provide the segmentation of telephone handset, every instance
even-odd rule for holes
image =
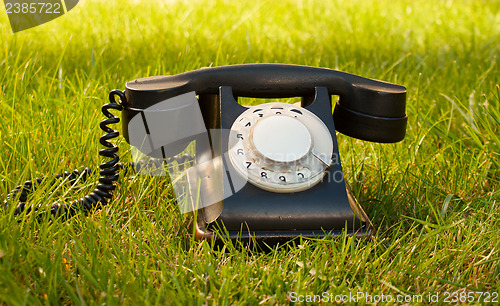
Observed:
[[[219,235],[244,238],[254,237],[276,242],[301,235],[309,237],[337,234],[344,230],[357,235],[371,235],[372,225],[346,186],[341,167],[335,130],[352,137],[375,142],[398,142],[404,138],[407,119],[405,112],[406,87],[323,68],[277,64],[245,64],[201,69],[170,76],[148,77],[127,82],[123,102],[123,129],[126,140],[146,156],[168,160],[187,150],[195,154],[194,164],[185,173],[186,188],[174,188],[179,204],[182,200],[197,214],[196,232],[197,238],[207,238]],[[267,103],[251,107],[244,107],[238,103],[238,97],[273,98],[302,97],[300,106],[278,102]],[[339,95],[332,117],[331,95]],[[167,167],[172,180],[173,168]],[[177,193],[188,193],[184,198]]]
[[[340,98],[335,107],[335,119],[336,129],[346,135],[364,140],[387,143],[400,141],[404,138],[407,118],[405,112],[406,88],[403,86],[365,78],[344,72],[329,69],[295,65],[273,64],[247,64],[205,68],[170,76],[159,76],[142,78],[126,83],[126,92],[127,100],[130,106],[144,109],[153,105],[158,102],[189,92],[194,91],[200,96],[219,95],[219,90],[221,86],[231,87],[234,97],[273,98],[303,97],[302,107],[308,106],[312,101],[316,88],[326,88],[329,95],[336,95]]]

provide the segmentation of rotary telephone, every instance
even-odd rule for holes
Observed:
[[[175,193],[182,211],[196,211],[196,238],[209,238],[219,234],[235,238],[259,238],[267,241],[287,239],[298,236],[313,237],[338,234],[343,230],[362,236],[371,234],[371,223],[345,184],[338,151],[335,130],[352,137],[375,142],[398,142],[404,138],[407,119],[405,112],[406,89],[402,86],[364,78],[335,70],[303,66],[275,64],[246,64],[202,69],[176,75],[140,78],[126,84],[123,118],[124,138],[143,154],[164,161],[180,155],[194,142],[195,157],[189,171],[185,171],[184,184],[174,184]],[[300,105],[274,102],[248,107],[238,104],[238,97],[273,98],[302,97]],[[331,95],[340,96],[332,116]],[[167,163],[166,173],[172,174],[175,170]],[[184,199],[179,194],[188,194]]]
[[[337,235],[344,230],[350,235],[369,236],[373,230],[372,224],[357,202],[344,181],[335,131],[363,140],[386,143],[397,142],[404,138],[407,120],[405,112],[406,91],[405,87],[324,68],[278,64],[246,64],[206,68],[174,75],[147,77],[127,82],[125,92],[115,90],[110,93],[110,103],[102,107],[107,119],[101,123],[101,128],[108,133],[101,138],[101,143],[107,147],[99,153],[113,159],[101,165],[101,176],[98,187],[88,196],[64,206],[53,207],[52,212],[74,213],[79,208],[92,209],[106,203],[111,198],[120,165],[116,154],[117,148],[108,141],[119,134],[106,125],[119,122],[119,118],[110,113],[109,109],[122,110],[122,126],[125,139],[131,145],[136,169],[140,174],[170,176],[176,198],[182,212],[193,212],[195,216],[195,236],[199,239],[209,239],[221,236],[244,239],[256,238],[268,242],[277,242],[297,237],[322,237],[326,235]],[[300,105],[276,102],[247,107],[238,104],[238,97],[273,98],[301,97]],[[17,211],[22,211],[27,192],[31,190],[35,182],[16,188],[22,199]],[[332,95],[339,96],[332,115]],[[66,173],[62,176],[72,179],[81,173]]]

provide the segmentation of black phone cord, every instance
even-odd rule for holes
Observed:
[[[123,92],[115,89],[110,92],[109,97],[110,102],[102,106],[102,112],[106,118],[100,123],[100,127],[106,134],[100,137],[100,143],[106,148],[99,150],[99,155],[112,159],[99,165],[100,175],[97,187],[90,193],[84,197],[69,203],[59,204],[52,204],[50,211],[51,215],[56,216],[61,215],[72,216],[78,211],[83,210],[87,212],[98,209],[107,204],[112,197],[112,192],[116,187],[114,183],[119,177],[119,169],[123,166],[119,162],[118,147],[109,141],[119,136],[119,132],[109,127],[112,124],[116,124],[120,122],[120,118],[112,114],[110,111],[112,109],[120,111],[123,109],[122,105],[126,100],[125,96]],[[27,198],[29,193],[35,190],[37,186],[44,180],[43,176],[32,181],[30,180],[12,190],[4,201],[5,205],[19,196],[19,202],[15,210],[16,215],[20,214],[25,211],[27,213],[38,210],[38,207],[32,207],[27,205]],[[86,167],[83,171],[76,170],[72,172],[65,171],[64,173],[55,176],[56,179],[67,179],[71,183],[75,182],[77,178],[81,177],[84,182],[93,171]],[[115,101],[118,96],[119,102]]]

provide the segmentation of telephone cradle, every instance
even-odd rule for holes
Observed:
[[[321,237],[341,234],[344,230],[348,235],[369,236],[373,233],[373,225],[358,203],[344,180],[338,149],[336,131],[363,140],[386,143],[398,142],[404,138],[407,120],[405,112],[406,91],[405,87],[324,68],[278,64],[246,64],[206,68],[174,75],[141,78],[127,83],[125,93],[120,98],[123,109],[122,122],[125,139],[143,155],[164,160],[187,152],[195,155],[191,170],[186,174],[184,188],[175,188],[177,200],[195,214],[195,235],[197,239],[210,239],[224,236],[233,239],[255,239],[269,243],[286,241],[296,237]],[[273,98],[301,97],[300,106],[276,101],[248,107],[238,104],[238,97]],[[339,97],[332,114],[332,94]],[[167,167],[170,177],[173,182],[171,168]]]

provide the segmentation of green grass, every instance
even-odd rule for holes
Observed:
[[[99,164],[100,108],[112,88],[123,88],[126,81],[150,75],[173,74],[208,66],[262,62],[276,62],[326,67],[405,85],[408,89],[407,103],[408,125],[405,141],[395,144],[370,143],[339,135],[339,145],[346,176],[360,202],[379,230],[371,240],[344,237],[302,241],[278,247],[267,253],[228,245],[224,251],[214,251],[207,242],[198,243],[189,238],[189,216],[179,215],[171,188],[164,179],[129,175],[121,177],[113,204],[87,218],[82,214],[68,221],[38,222],[31,216],[20,222],[12,215],[12,207],[0,211],[0,304],[63,304],[174,303],[178,304],[289,303],[290,293],[315,294],[417,294],[441,293],[499,292],[500,256],[500,78],[500,1],[249,1],[170,1],[163,5],[152,1],[83,1],[67,15],[36,28],[12,35],[5,12],[0,15],[0,196],[4,198],[12,188],[33,177]],[[79,198],[94,188],[93,179],[72,189],[44,184],[29,200],[37,204]],[[125,141],[120,140],[124,159],[130,159]],[[362,174],[366,178],[360,183],[354,179]]]

